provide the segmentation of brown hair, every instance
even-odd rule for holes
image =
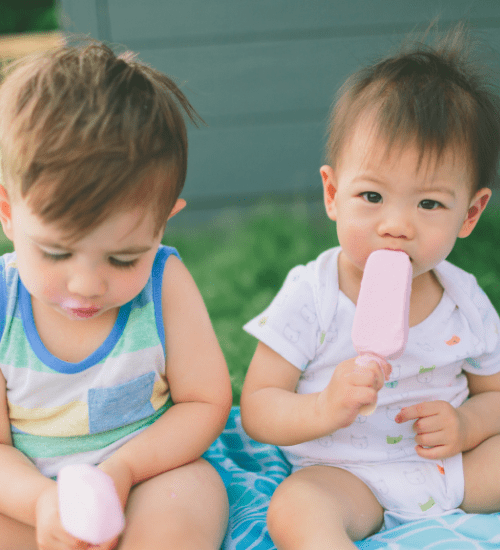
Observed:
[[[79,46],[66,46],[22,59],[8,67],[5,79],[0,87],[0,143],[4,181],[8,192],[27,199],[33,211],[48,223],[54,222],[71,237],[77,238],[95,228],[114,211],[139,205],[153,209],[157,233],[165,226],[169,214],[183,187],[187,169],[187,135],[183,112],[195,123],[200,119],[187,99],[174,82],[164,74],[136,60],[130,52],[117,56],[103,43],[89,41]]]
[[[496,179],[500,146],[500,101],[483,68],[472,60],[471,53],[473,44],[470,36],[463,24],[458,24],[433,46],[427,46],[421,41],[404,46],[401,52],[360,70],[348,78],[340,90],[330,117],[329,134],[326,150],[327,161],[334,169],[339,161],[343,148],[352,135],[361,114],[374,114],[375,136],[387,142],[387,156],[395,143],[399,146],[415,145],[419,151],[419,165],[426,154],[432,153],[437,163],[445,151],[451,145],[455,153],[466,154],[469,158],[471,172],[474,178],[472,193],[483,187],[491,187]]]

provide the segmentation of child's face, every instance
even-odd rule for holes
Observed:
[[[471,200],[470,191],[472,187],[470,172],[462,155],[447,150],[438,165],[424,158],[418,170],[419,151],[413,146],[400,151],[397,147],[385,158],[385,143],[377,143],[361,125],[346,148],[337,169],[325,166],[321,169],[325,190],[325,203],[329,217],[337,222],[337,234],[344,253],[352,268],[362,271],[369,254],[374,250],[386,248],[405,251],[411,258],[414,277],[427,272],[448,256],[457,238],[468,236],[491,195],[490,189],[481,189]],[[478,214],[473,220],[472,214]]]
[[[2,223],[6,234],[13,242],[17,255],[17,261],[20,277],[32,297],[33,308],[49,308],[72,320],[87,320],[115,310],[135,297],[147,283],[162,234],[153,235],[153,216],[139,208],[115,214],[94,230],[76,242],[68,242],[64,234],[55,225],[46,223],[33,213],[25,200],[19,198],[10,203],[10,214],[4,206],[2,210]]]

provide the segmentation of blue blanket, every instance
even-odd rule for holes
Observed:
[[[205,456],[218,468],[228,488],[230,515],[228,531],[221,550],[276,550],[266,528],[266,513],[270,498],[278,484],[290,473],[290,467],[277,447],[258,443],[249,438],[242,429],[239,408],[233,407],[226,428],[221,436],[211,447]],[[390,530],[381,532],[356,544],[362,550],[470,550],[491,550],[500,548],[500,514],[481,515],[477,514],[461,514],[457,513],[437,519],[422,520]]]

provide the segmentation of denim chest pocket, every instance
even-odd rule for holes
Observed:
[[[128,382],[112,387],[89,389],[88,394],[89,424],[89,433],[93,434],[111,430],[143,419],[155,413],[151,401],[156,373],[150,372]]]

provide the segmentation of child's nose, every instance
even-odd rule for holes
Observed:
[[[106,290],[106,285],[104,279],[95,270],[89,269],[83,270],[81,269],[74,273],[73,273],[69,279],[67,286],[70,293],[76,295],[87,298],[102,296]]]
[[[404,210],[393,210],[392,212],[388,212],[379,225],[378,231],[381,236],[386,237],[410,239],[414,237],[414,228],[409,216]]]

